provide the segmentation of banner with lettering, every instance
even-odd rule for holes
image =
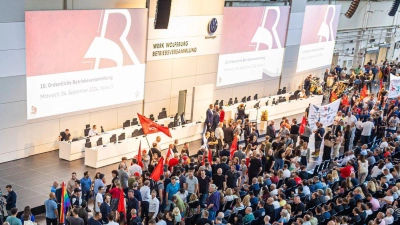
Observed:
[[[318,106],[311,104],[308,117],[308,120],[310,127],[312,130],[317,129],[316,123],[318,122],[322,123],[324,127],[332,125],[335,117],[338,111],[339,106],[341,101],[341,99],[339,99],[327,105],[322,106]]]
[[[388,98],[395,98],[399,96],[400,96],[400,77],[396,76],[395,76],[391,74],[390,77],[390,84]]]

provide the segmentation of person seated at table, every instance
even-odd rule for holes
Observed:
[[[65,132],[61,132],[58,138],[60,142],[61,141],[68,141],[72,139],[71,136],[70,131],[69,133],[69,129],[66,129]]]
[[[307,98],[306,91],[305,89],[302,89],[301,92],[298,93],[298,98]]]
[[[95,129],[97,128],[96,125],[92,125],[94,126],[90,129],[88,136],[91,136],[89,137],[99,135],[99,132]]]

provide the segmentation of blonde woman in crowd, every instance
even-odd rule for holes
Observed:
[[[376,186],[374,182],[373,181],[369,181],[367,184],[367,188],[369,192],[374,193],[377,191],[376,188]]]
[[[332,177],[334,182],[339,181],[339,178],[337,170],[333,170],[332,173]]]
[[[244,207],[248,207],[251,206],[250,199],[250,195],[246,195],[243,199],[243,203]]]
[[[333,199],[333,194],[331,189],[329,188],[327,188],[325,192],[325,200],[328,201],[332,199]]]
[[[225,203],[231,201],[232,201],[238,197],[235,195],[234,196],[231,188],[227,188],[225,192],[224,201]]]

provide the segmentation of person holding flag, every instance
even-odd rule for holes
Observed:
[[[59,217],[58,211],[57,208],[57,204],[56,200],[55,195],[52,191],[49,195],[49,199],[47,199],[44,203],[45,208],[46,224],[49,225],[58,225]],[[64,214],[62,213],[60,213],[60,217],[62,215],[64,220]],[[62,184],[64,184],[63,182]]]

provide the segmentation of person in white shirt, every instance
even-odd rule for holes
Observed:
[[[374,125],[372,121],[371,123],[372,118],[368,118],[367,121],[362,124],[362,130],[363,128],[361,135],[361,140],[362,144],[367,144],[369,143],[372,129],[374,129],[375,126]]]
[[[352,116],[352,112],[348,112],[347,115],[348,116],[344,118],[343,121],[346,125],[351,125],[352,122],[356,123],[357,122],[357,118],[353,115]]]
[[[159,205],[160,205],[159,201],[156,196],[157,196],[156,190],[153,190],[151,193],[151,198],[149,202],[149,216],[150,220],[153,219],[155,219],[158,213],[159,209]]]
[[[395,211],[391,208],[388,208],[386,211],[386,217],[384,219],[386,224],[393,224],[394,220],[394,217],[392,216],[394,212]]]
[[[339,122],[342,120],[342,112],[340,111],[339,110],[336,116],[335,115],[334,121]]]
[[[96,127],[96,125],[92,125],[94,126],[89,130],[89,132],[88,136],[92,137],[90,136],[95,136],[99,134],[99,132],[97,132]]]
[[[270,189],[271,189],[270,194],[270,196],[275,197],[273,196],[277,196],[278,192],[278,189],[276,189],[276,185],[275,184],[271,184]]]
[[[284,167],[283,174],[284,178],[289,178],[291,175],[291,173],[289,169],[288,168],[287,164],[285,164]]]
[[[142,175],[142,168],[137,164],[137,162],[138,164],[137,159],[132,159],[132,161],[133,165],[129,167],[128,171],[131,178],[132,177],[133,177],[136,171],[137,172],[141,175]]]
[[[389,172],[389,169],[385,168],[384,170],[383,168],[383,173],[385,177],[386,177],[388,181],[391,179],[393,179],[393,175]]]
[[[144,185],[140,188],[140,192],[142,197],[141,206],[140,204],[141,209],[141,213],[140,217],[144,219],[145,218],[149,219],[149,204],[151,197],[150,190],[149,185],[150,187],[150,182],[151,181],[147,180],[145,182],[144,180]]]
[[[224,145],[224,132],[222,128],[223,124],[221,122],[217,128],[216,128],[215,132],[215,136],[218,142],[217,146],[217,150],[222,150],[222,149]]]
[[[383,149],[387,147],[388,147],[388,145],[387,141],[385,137],[384,138],[383,136],[382,141],[380,145],[380,148]]]
[[[94,207],[94,211],[96,212],[100,212],[100,206],[103,202],[103,197],[104,187],[102,186],[101,185],[98,189],[98,190],[95,201]]]

